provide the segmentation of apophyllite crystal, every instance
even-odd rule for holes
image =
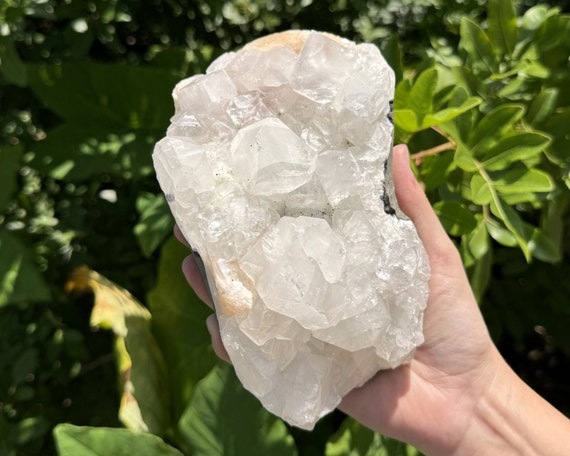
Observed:
[[[310,430],[318,419],[336,407],[344,394],[364,383],[380,369],[393,368],[411,359],[415,348],[423,342],[422,319],[428,292],[429,265],[427,257],[413,225],[398,209],[392,188],[389,161],[392,139],[391,105],[395,76],[376,47],[370,44],[358,44],[319,32],[297,31],[273,35],[254,42],[235,53],[226,53],[211,64],[206,73],[181,81],[173,91],[176,111],[166,137],[157,144],[153,155],[157,176],[177,222],[189,243],[202,259],[220,323],[222,338],[240,380],[270,411],[297,426]]]

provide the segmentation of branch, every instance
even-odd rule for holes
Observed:
[[[416,167],[420,165],[423,158],[431,155],[435,155],[448,150],[453,150],[456,146],[454,142],[450,141],[449,142],[441,144],[432,148],[421,151],[417,153],[411,155],[411,158],[415,161]]]

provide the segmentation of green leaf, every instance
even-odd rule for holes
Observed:
[[[155,287],[147,294],[147,302],[152,315],[152,324],[153,332],[163,353],[170,376],[170,389],[173,399],[173,414],[176,421],[189,401],[197,384],[213,367],[216,359],[211,348],[211,340],[204,321],[212,311],[198,299],[184,278],[181,269],[182,260],[191,253],[172,236],[161,249],[158,267],[158,277]]]
[[[515,247],[517,244],[517,240],[513,234],[501,224],[495,220],[491,219],[487,219],[486,224],[487,230],[491,237],[500,244],[509,247]]]
[[[493,199],[491,203],[491,210],[495,216],[502,220],[505,225],[515,238],[527,261],[530,261],[532,255],[528,243],[523,223],[517,212],[511,207],[505,203],[503,199],[493,192]]]
[[[150,434],[136,432],[126,429],[120,429],[101,427],[82,427],[69,424],[59,424],[54,430],[54,438],[59,456],[130,456],[134,455],[141,456],[182,456],[181,452],[165,443],[157,436]]]
[[[493,259],[492,250],[490,249],[477,261],[476,261],[472,267],[467,270],[471,287],[478,303],[481,303],[485,292],[490,282],[493,263]]]
[[[512,128],[514,124],[522,118],[524,114],[524,109],[521,105],[505,104],[494,109],[483,117],[477,124],[470,136],[467,142],[474,150],[474,154],[483,153],[490,142],[498,141],[502,137],[504,133]]]
[[[433,101],[437,86],[438,74],[436,68],[431,68],[424,71],[418,76],[413,85],[410,92],[409,103],[409,107],[416,115],[418,125],[422,124],[423,119],[427,113],[431,113],[433,108]]]
[[[502,138],[486,150],[482,162],[485,169],[491,171],[503,169],[515,161],[524,160],[540,153],[546,148],[551,141],[549,137],[543,134],[535,132],[516,132]]]
[[[546,192],[554,190],[554,183],[548,173],[537,169],[518,168],[501,174],[500,177],[494,180],[495,188],[501,193],[506,195],[511,194]]]
[[[143,193],[137,198],[136,205],[140,217],[138,223],[134,226],[134,231],[142,251],[146,257],[150,257],[156,249],[172,232],[174,222],[167,203],[162,194],[156,195],[149,193]]]
[[[529,243],[529,247],[534,257],[542,261],[552,263],[557,263],[561,261],[562,257],[561,251],[552,240],[547,235],[544,231],[539,228],[534,227],[532,230],[532,234]]]
[[[449,171],[454,168],[453,163],[454,154],[452,150],[442,153],[426,157],[422,162],[420,169],[421,179],[427,191],[435,189],[445,182]]]
[[[517,18],[515,12],[515,8],[512,0],[489,0],[488,9],[488,34],[493,45],[500,53],[512,56],[517,40]]]
[[[33,91],[43,103],[69,123],[82,126],[111,126],[135,129],[139,128],[164,130],[172,113],[172,105],[164,102],[171,99],[171,92],[178,79],[175,75],[160,69],[130,65],[90,63],[70,63],[46,66],[29,66],[30,85]]]
[[[434,205],[434,209],[446,231],[452,236],[460,236],[470,232],[476,228],[477,222],[474,215],[460,203],[456,201],[439,201]]]
[[[418,130],[418,126],[416,114],[410,109],[394,109],[394,115],[395,123],[396,127],[401,129],[407,132],[415,132]]]
[[[51,293],[43,277],[39,272],[33,260],[31,252],[21,240],[14,234],[0,227],[0,307],[10,304],[15,304],[28,301],[44,301],[51,298]]]
[[[481,259],[485,255],[486,255],[490,248],[490,242],[485,221],[480,215],[476,228],[466,235],[465,240],[467,246],[473,258],[477,260]]]
[[[455,152],[454,161],[456,165],[465,171],[469,172],[473,172],[477,171],[478,167],[478,163],[473,157],[470,149],[463,144],[459,143]]]
[[[90,320],[91,327],[111,330],[115,335],[115,354],[118,367],[119,381],[121,389],[121,403],[119,411],[119,417],[126,427],[134,430],[164,435],[170,424],[170,406],[166,377],[167,373],[163,358],[151,331],[151,316],[147,308],[137,301],[129,292],[87,267],[79,267],[74,270],[65,288],[69,292],[91,290],[95,298]]]
[[[349,416],[344,421],[340,429],[327,443],[325,452],[325,456],[418,456],[421,454],[415,448],[402,442],[382,436],[367,428]]]
[[[471,195],[471,199],[475,204],[482,205],[486,205],[490,203],[492,199],[492,195],[491,190],[486,180],[481,176],[475,173],[472,177],[470,184]]]
[[[526,116],[531,125],[535,126],[547,121],[550,116],[554,111],[557,105],[559,90],[556,88],[545,88],[537,95],[530,105]]]
[[[477,97],[470,97],[459,106],[446,108],[431,114],[426,115],[421,124],[420,129],[424,129],[447,122],[476,107],[483,101]]]
[[[218,364],[199,384],[191,401],[180,420],[179,429],[181,435],[196,454],[215,456],[296,455],[296,450],[294,442],[283,422],[266,411],[256,399],[241,386],[230,366]]]
[[[498,72],[498,60],[490,40],[488,36],[479,25],[465,16],[461,18],[460,31],[460,45],[470,56],[474,67],[478,67],[485,68],[489,74]]]
[[[30,165],[55,179],[73,181],[86,180],[94,176],[105,174],[117,175],[129,179],[139,179],[153,174],[152,157],[152,152],[155,141],[164,134],[162,130],[116,130],[96,124],[91,126],[76,125],[72,123],[66,123],[49,131],[45,140],[38,142],[34,151],[35,155]]]
[[[381,46],[382,55],[383,55],[388,63],[394,71],[396,80],[396,84],[397,83],[402,80],[403,74],[403,59],[401,47],[399,42],[398,35],[394,33],[389,36],[388,39],[382,41]]]
[[[3,75],[7,82],[16,86],[25,87],[28,82],[27,70],[25,65],[18,54],[13,41],[10,36],[0,36],[0,75]]]
[[[20,165],[20,161],[22,153],[22,146],[12,146],[0,150],[0,214],[13,196],[18,186],[17,178]]]
[[[555,112],[542,127],[546,132],[552,135],[553,140],[546,152],[549,159],[555,163],[562,165],[570,165],[570,136],[568,133],[568,125],[570,125],[570,110],[568,108],[559,112]]]

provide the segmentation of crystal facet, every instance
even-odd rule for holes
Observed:
[[[391,182],[389,162],[393,127],[390,119],[395,76],[376,47],[369,44],[358,44],[319,32],[298,31],[281,33],[251,43],[238,52],[225,54],[212,63],[205,75],[197,75],[180,82],[173,92],[176,110],[165,138],[158,142],[153,155],[157,177],[183,234],[202,260],[220,324],[222,339],[242,384],[260,399],[267,409],[294,425],[310,430],[321,416],[334,409],[346,393],[364,383],[380,369],[393,368],[410,360],[416,347],[423,342],[422,321],[428,293],[429,261],[413,225],[398,209]]]

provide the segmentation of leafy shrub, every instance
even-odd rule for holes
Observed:
[[[377,43],[396,70],[396,141],[410,144],[416,170],[446,230],[457,244],[494,339],[516,370],[559,408],[569,414],[567,371],[570,340],[566,329],[570,310],[569,212],[570,198],[569,90],[570,17],[559,9],[520,1],[520,18],[510,1],[387,0],[380,2],[235,0],[231,1],[95,0],[88,2],[9,0],[0,4],[0,371],[0,454],[82,454],[88,446],[94,453],[115,454],[136,451],[142,454],[415,454],[414,448],[375,434],[337,412],[323,419],[311,434],[290,428],[264,411],[238,383],[230,368],[216,363],[203,322],[207,314],[180,275],[180,263],[187,252],[170,236],[173,222],[153,176],[150,155],[154,142],[163,135],[172,111],[170,92],[177,79],[203,70],[217,54],[263,34],[292,27],[315,28]]]

